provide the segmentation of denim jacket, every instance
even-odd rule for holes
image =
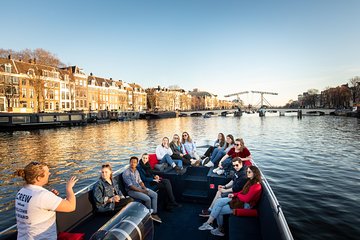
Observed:
[[[106,203],[107,199],[112,197],[116,195],[123,196],[122,192],[119,190],[119,186],[117,181],[113,178],[112,179],[112,185],[110,184],[101,177],[100,178],[96,183],[93,188],[93,198],[95,203],[96,209],[98,212],[102,212],[113,211],[115,207],[115,203],[114,202],[108,203]]]

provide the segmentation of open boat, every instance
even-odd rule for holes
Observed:
[[[212,173],[212,168],[188,166],[183,174],[178,175],[173,169],[167,169],[155,173],[170,180],[172,184],[174,194],[178,202],[182,203],[182,207],[174,209],[174,212],[166,212],[160,209],[158,215],[162,218],[163,224],[153,223],[145,206],[137,202],[130,203],[119,212],[113,215],[99,215],[94,213],[91,198],[93,184],[77,192],[77,206],[75,211],[71,213],[57,213],[57,226],[58,232],[77,233],[83,233],[86,239],[154,239],[158,240],[167,239],[219,239],[207,231],[199,231],[198,227],[206,220],[198,216],[201,210],[208,207],[216,192],[218,184],[224,185],[231,179]],[[289,240],[293,239],[280,205],[264,175],[262,173],[263,178],[262,187],[262,196],[256,208],[250,214],[245,212],[243,216],[230,215],[225,220],[226,236],[222,239],[281,240]],[[0,233],[0,239],[16,239],[16,224]],[[121,175],[125,167],[113,173],[115,177],[119,179],[119,186],[122,192],[125,193]],[[257,164],[249,162],[245,164]]]

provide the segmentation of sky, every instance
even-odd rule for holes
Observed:
[[[297,95],[314,88],[321,91],[329,87],[335,87],[348,82],[350,78],[360,75],[360,20],[358,13],[360,6],[360,0],[250,0],[246,1],[212,0],[116,0],[112,1],[76,0],[51,1],[39,0],[14,0],[1,2],[2,23],[0,33],[0,48],[17,50],[42,48],[53,53],[63,62],[68,65],[76,65],[83,69],[85,73],[107,78],[122,80],[129,83],[137,83],[144,87],[165,87],[176,85],[186,90],[197,88],[217,95],[221,99],[225,99],[223,95],[245,91],[258,91],[275,92],[279,95],[263,95],[273,105],[285,105],[290,99],[297,100]],[[246,104],[255,104],[260,101],[260,95],[250,93],[239,96]]]

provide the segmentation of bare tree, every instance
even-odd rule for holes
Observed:
[[[36,59],[36,63],[53,66],[56,67],[63,67],[66,65],[62,62],[61,62],[59,58],[54,54],[41,48],[38,48],[33,50],[29,49],[19,50],[21,51],[15,51],[11,49],[0,49],[0,57],[2,58],[6,58],[10,55],[15,59],[26,61],[32,60]]]
[[[360,104],[360,78],[359,76],[355,76],[349,80],[350,87],[352,94],[352,99],[354,104]]]

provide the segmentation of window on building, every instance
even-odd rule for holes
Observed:
[[[59,102],[56,102],[56,111],[59,111]]]
[[[49,109],[49,102],[46,101],[45,104],[45,109]]]
[[[68,102],[66,102],[66,108],[70,108],[70,103]]]
[[[69,92],[66,92],[66,99],[69,100],[70,99],[70,95]]]
[[[22,88],[22,98],[26,98],[26,91],[27,89],[26,88]]]
[[[49,109],[53,110],[53,103],[51,101],[49,104]]]
[[[15,84],[19,84],[19,80],[18,77],[11,76],[13,77],[11,77],[12,79],[12,83]]]
[[[54,91],[53,90],[49,90],[48,94],[49,92],[49,99],[53,100],[54,98]],[[52,109],[52,108],[51,107],[51,109]]]
[[[27,108],[27,101],[20,101],[20,106],[23,108]]]
[[[29,97],[32,98],[34,97],[34,89],[30,89],[29,92]]]
[[[27,84],[27,83],[26,79],[22,79],[21,81],[23,86]]]
[[[11,64],[5,64],[5,72],[7,73],[11,73]]]
[[[28,71],[28,75],[32,75],[30,76],[34,75],[34,70],[33,69],[29,69]]]

